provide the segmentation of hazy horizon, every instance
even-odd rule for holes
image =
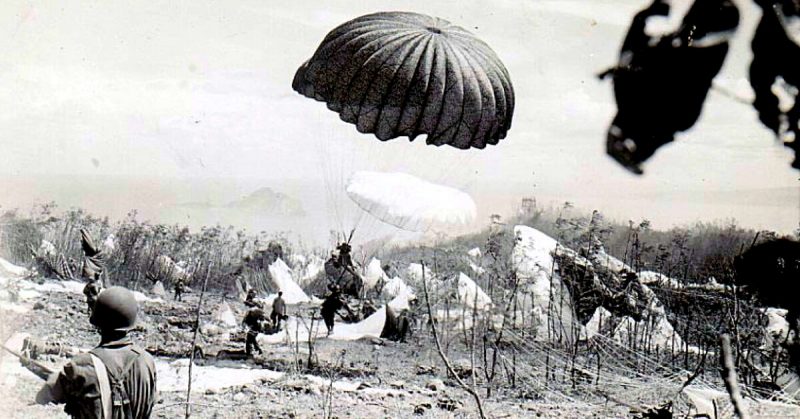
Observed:
[[[267,232],[290,232],[290,239],[315,245],[326,245],[330,229],[347,230],[352,222],[359,221],[365,235],[359,238],[366,240],[401,233],[397,228],[386,225],[368,215],[359,216],[360,210],[344,198],[333,204],[348,208],[336,217],[330,211],[330,200],[314,181],[298,179],[269,183],[251,179],[186,180],[158,178],[135,178],[127,176],[87,176],[69,175],[56,178],[47,176],[13,177],[0,176],[0,187],[7,192],[0,197],[0,211],[15,208],[26,211],[36,204],[55,202],[61,209],[82,208],[97,216],[107,216],[112,220],[121,220],[131,210],[137,210],[139,220],[161,223],[186,225],[194,230],[206,225],[232,225],[252,233]],[[558,207],[568,200],[575,205],[574,213],[598,210],[611,220],[620,221],[649,219],[655,229],[662,230],[704,222],[721,222],[734,219],[740,227],[773,230],[781,234],[790,234],[796,231],[791,203],[800,201],[800,191],[794,188],[768,188],[745,191],[672,191],[668,194],[660,193],[660,199],[671,199],[678,204],[666,208],[654,201],[651,191],[634,192],[613,206],[606,206],[607,199],[601,194],[585,194],[581,196],[554,193],[531,187],[529,193],[522,192],[522,186],[504,185],[504,188],[482,189],[474,186],[471,191],[479,209],[477,222],[461,231],[473,231],[489,225],[490,214],[513,215],[524,197],[534,197],[541,208]],[[305,215],[274,214],[225,206],[264,187],[300,201]]]
[[[492,212],[509,213],[523,196],[535,196],[542,205],[574,202],[578,208],[596,209],[618,220],[648,218],[659,229],[701,221],[736,219],[743,226],[789,233],[800,227],[800,191],[797,171],[790,168],[792,153],[758,122],[755,110],[712,89],[697,125],[660,151],[645,165],[645,176],[634,177],[605,155],[605,132],[615,111],[611,83],[597,80],[598,73],[614,65],[631,16],[650,2],[642,0],[552,1],[494,0],[488,9],[484,1],[412,0],[392,2],[389,9],[414,11],[444,18],[475,33],[492,47],[509,70],[517,100],[512,128],[499,145],[480,150],[464,151],[426,146],[423,139],[381,142],[343,122],[323,104],[298,95],[291,88],[292,75],[333,27],[360,15],[388,8],[359,0],[266,4],[255,0],[179,2],[155,0],[144,4],[71,2],[69,7],[11,0],[0,5],[0,78],[0,103],[6,111],[0,118],[0,205],[6,208],[53,200],[65,207],[80,206],[100,215],[119,217],[134,206],[154,221],[202,223],[222,220],[253,229],[290,227],[301,236],[316,237],[360,214],[344,194],[343,181],[357,170],[401,171],[466,191],[478,202],[480,226]],[[185,202],[228,202],[265,186],[301,200],[309,215],[305,220],[265,220],[220,209],[190,212],[175,208]],[[743,19],[717,83],[737,95],[748,96],[749,38],[758,19],[756,5],[739,1]]]

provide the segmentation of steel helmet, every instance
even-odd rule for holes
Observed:
[[[132,292],[124,287],[115,286],[103,290],[98,296],[94,306],[90,320],[91,324],[95,325],[102,331],[129,331],[134,327],[138,311],[138,305]]]

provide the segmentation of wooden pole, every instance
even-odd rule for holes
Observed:
[[[430,319],[434,341],[438,352],[448,371],[455,379],[457,383],[475,399],[479,415],[481,419],[485,419],[486,417],[483,408],[481,398],[474,388],[466,384],[455,372],[443,350],[439,340],[429,297],[425,275],[425,265],[423,261],[421,261],[422,271],[422,278],[424,294],[426,302],[428,314]]]
[[[200,314],[204,296],[211,270],[212,263],[209,262],[206,274],[196,310],[196,315],[195,319],[194,332],[191,349],[189,366],[188,371],[188,381],[186,401],[185,416],[186,419],[190,418],[190,402],[192,378],[192,370],[196,349],[196,345],[199,328],[199,324]]]
[[[737,416],[741,419],[749,419],[750,417],[744,405],[744,401],[740,392],[731,346],[730,337],[726,334],[721,336],[723,356],[722,363],[722,376],[727,390],[729,394]]]

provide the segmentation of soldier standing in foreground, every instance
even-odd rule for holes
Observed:
[[[75,356],[60,372],[52,374],[36,397],[37,404],[64,403],[66,413],[75,418],[125,418],[142,419],[149,418],[157,397],[155,364],[150,354],[132,343],[128,333],[135,325],[138,309],[138,305],[132,293],[124,287],[111,287],[100,292],[89,321],[98,328],[101,336],[100,344],[89,352]]]

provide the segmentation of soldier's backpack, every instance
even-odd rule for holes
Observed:
[[[119,374],[113,372],[107,368],[107,361],[102,359],[106,356],[100,351],[92,350],[90,353],[98,379],[100,390],[103,409],[103,414],[102,419],[132,419],[133,415],[129,396],[125,386],[129,374],[133,366],[142,354],[140,349],[134,347],[130,349],[136,354],[130,358]]]

